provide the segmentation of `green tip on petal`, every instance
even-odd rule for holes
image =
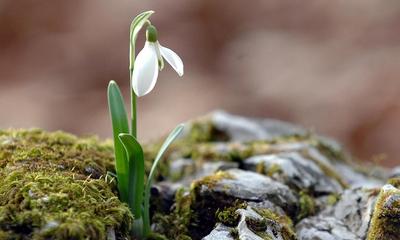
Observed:
[[[147,28],[146,33],[146,37],[147,41],[152,42],[157,42],[158,38],[158,35],[157,30],[153,25],[149,25]]]

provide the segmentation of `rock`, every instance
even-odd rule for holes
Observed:
[[[228,227],[220,223],[218,223],[215,227],[210,234],[204,237],[203,240],[217,240],[215,239],[222,240],[234,240],[234,238],[231,233],[233,228]]]
[[[191,209],[195,212],[196,217],[196,221],[194,229],[195,235],[199,235],[210,232],[217,221],[215,215],[217,211],[229,207],[231,207],[239,202],[263,202],[275,205],[289,214],[293,215],[297,212],[298,206],[297,195],[286,186],[267,177],[253,172],[236,169],[229,169],[231,170],[217,172],[216,174],[202,178],[194,183],[191,188],[192,194],[194,200],[191,205]]]
[[[287,212],[294,213],[298,207],[298,202],[297,204],[298,197],[289,187],[271,179],[271,178],[252,172],[235,169],[220,172],[213,176],[207,177],[196,182],[195,184],[196,196],[210,200],[233,199],[237,199],[249,201],[259,202],[267,200],[281,207]]]
[[[358,238],[343,222],[335,218],[327,216],[322,217],[318,215],[317,217],[307,218],[300,222],[296,227],[296,231],[298,239],[305,240],[359,240],[362,238]]]
[[[285,218],[266,208],[256,208],[249,206],[248,207],[235,210],[238,218],[237,222],[230,226],[227,226],[222,223],[217,223],[215,228],[210,233],[210,234],[203,238],[203,240],[220,239],[232,240],[236,239],[257,240],[269,239],[272,240],[286,240],[296,239],[290,223],[285,221]]]
[[[216,112],[205,118],[191,122],[182,137],[171,146],[161,162],[151,192],[152,234],[148,240],[176,239],[181,240],[232,240],[237,239],[256,240],[260,239],[275,240],[337,240],[368,240],[399,239],[400,220],[400,180],[397,167],[390,172],[382,167],[365,168],[357,165],[338,143],[328,138],[311,134],[304,128],[286,122],[241,117],[222,112]],[[80,138],[64,133],[47,133],[40,130],[0,131],[0,239],[124,239],[129,237],[129,226],[133,218],[127,206],[119,201],[115,181],[108,172],[114,169],[113,149],[111,143],[103,143],[94,138]],[[146,171],[148,171],[161,143],[143,145]]]
[[[296,189],[303,190],[307,189],[309,191],[321,195],[321,194],[336,193],[340,192],[344,189],[337,180],[326,175],[316,163],[312,159],[307,159],[297,152],[291,152],[287,153],[254,156],[245,160],[244,163],[244,168],[253,171],[259,171],[264,174],[265,174],[278,181],[282,182],[291,187]]]
[[[389,175],[390,178],[400,177],[400,166],[396,166],[398,167],[393,168]]]
[[[324,203],[327,207],[316,216],[305,218],[296,225],[296,231],[300,239],[344,239],[365,239],[372,213],[375,197],[372,190],[368,190],[359,188],[357,189],[350,189],[343,192],[340,196],[340,200],[332,205],[329,201]]]
[[[240,220],[237,227],[239,239],[254,240],[270,239],[275,240],[294,239],[294,233],[285,226],[275,219],[266,217],[261,215],[250,207],[246,209],[239,209],[237,210],[240,215]]]
[[[357,188],[362,187],[369,188],[380,187],[384,185],[385,181],[381,178],[376,178],[371,176],[367,176],[363,173],[357,171],[350,166],[346,164],[338,162],[337,161],[334,165],[334,166],[336,170],[344,180],[347,183],[353,188]]]
[[[170,172],[169,174],[172,181],[178,182],[185,186],[189,186],[193,180],[198,179],[205,176],[210,175],[218,171],[226,170],[239,167],[239,164],[235,162],[219,161],[197,161],[197,162],[192,159],[187,158],[185,159],[179,158],[179,159],[171,161],[170,166]]]
[[[400,190],[392,185],[388,184],[383,186],[376,201],[375,208],[368,233],[367,240],[394,240],[399,239],[400,233]]]
[[[292,124],[285,122],[276,120],[268,119],[252,119],[230,114],[222,111],[216,111],[211,115],[211,120],[216,129],[225,133],[229,137],[230,141],[244,141],[265,140],[272,139],[276,137],[286,135],[305,134],[306,130],[302,128]]]

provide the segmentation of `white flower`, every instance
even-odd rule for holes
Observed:
[[[178,74],[179,76],[183,76],[184,72],[184,68],[183,63],[181,59],[176,53],[169,49],[160,45],[158,41],[152,42],[147,40],[144,47],[138,54],[134,64],[134,70],[132,74],[132,86],[135,93],[138,97],[144,96],[150,92],[154,87],[157,81],[158,73],[161,68],[159,64],[163,61],[163,58],[169,63]]]

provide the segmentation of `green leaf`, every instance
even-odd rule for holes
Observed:
[[[136,38],[138,33],[146,22],[154,12],[155,11],[149,10],[151,11],[147,11],[140,14],[135,17],[131,24],[130,29],[131,36],[129,36],[133,39]]]
[[[128,199],[129,199],[128,205],[129,205],[135,218],[139,219],[142,215],[143,198],[144,184],[144,160],[143,151],[141,146],[134,136],[127,134],[120,134],[119,138],[125,149],[128,157],[129,171]]]
[[[150,194],[150,190],[155,173],[158,165],[163,155],[172,142],[177,138],[184,128],[184,124],[180,124],[171,132],[164,142],[159,151],[154,161],[149,175],[147,181],[144,194],[145,194],[144,199],[143,219],[144,223],[144,236],[147,236],[150,231],[149,206]]]
[[[115,158],[116,164],[116,171],[118,183],[118,187],[120,195],[121,201],[128,202],[128,197],[127,193],[128,191],[128,163],[126,155],[125,150],[118,138],[119,134],[124,133],[128,133],[129,129],[128,120],[125,108],[124,101],[119,88],[115,81],[109,81],[108,90],[108,100],[109,110],[111,118],[113,130]]]

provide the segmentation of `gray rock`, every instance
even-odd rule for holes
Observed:
[[[394,168],[390,171],[389,177],[392,178],[396,177],[400,177],[400,166],[398,166]]]
[[[361,240],[361,238],[357,237],[343,222],[333,217],[325,216],[324,217],[320,216],[316,216],[302,220],[298,225],[297,223],[296,230],[298,239],[303,240]]]
[[[248,206],[249,206],[256,209],[268,209],[280,215],[284,215],[286,214],[283,210],[282,208],[271,202],[267,200],[265,200],[261,202],[248,202]]]
[[[238,231],[239,239],[248,240],[261,240],[266,239],[260,236],[260,232],[266,235],[272,240],[284,240],[281,233],[282,226],[276,222],[269,219],[264,218],[257,213],[250,207],[246,209],[238,209],[237,212],[241,215],[240,220],[237,227]],[[252,226],[249,221],[255,222],[259,222],[259,226]]]
[[[206,240],[234,240],[230,233],[232,228],[226,226],[220,223],[218,223],[215,228],[211,231],[211,233],[203,238],[201,239]]]
[[[266,200],[270,201],[281,207],[286,211],[294,212],[298,205],[297,201],[298,197],[289,187],[270,178],[253,172],[236,169],[226,170],[226,172],[231,178],[224,178],[218,181],[211,187],[204,185],[200,186],[200,195],[204,195],[225,198],[225,197],[250,201],[260,202]]]
[[[338,162],[334,164],[337,173],[339,173],[342,178],[353,188],[357,188],[361,187],[370,188],[379,187],[383,186],[385,181],[382,179],[377,178],[369,176],[366,176],[366,175],[355,170],[353,168],[348,165],[343,163]]]
[[[285,184],[300,190],[306,189],[319,194],[342,192],[342,188],[336,179],[327,176],[313,160],[307,159],[297,152],[286,153],[256,156],[249,158],[244,161],[244,168],[250,170],[255,171],[262,163],[264,173],[270,172],[272,178]]]
[[[296,229],[298,235],[300,239],[365,239],[367,234],[369,223],[371,219],[374,204],[376,197],[369,190],[359,188],[357,189],[351,189],[344,191],[339,200],[334,206],[328,206],[316,216],[304,219],[299,223],[297,224]],[[318,235],[325,236],[325,238],[318,238]]]
[[[156,212],[166,213],[170,211],[170,209],[174,202],[175,196],[176,191],[180,188],[186,187],[184,185],[180,183],[176,183],[165,181],[154,184],[151,188],[151,200],[150,202],[152,211],[158,211]]]
[[[354,188],[361,187],[361,186],[370,188],[373,187],[381,187],[384,183],[383,179],[375,178],[376,177],[367,176],[360,172],[356,170],[351,166],[347,163],[336,159],[331,159],[321,153],[317,148],[312,148],[306,149],[308,155],[316,161],[335,172],[344,182]]]
[[[193,174],[193,172],[195,172],[196,165],[194,161],[192,159],[188,158],[178,158],[180,159],[176,159],[170,162],[169,167],[169,175],[173,180],[175,179],[179,179],[187,175]]]
[[[229,227],[224,225],[221,223],[217,223],[215,228],[211,232],[210,234],[203,238],[203,240],[231,240],[235,239],[252,240],[261,240],[265,239],[272,240],[289,240],[287,235],[284,234],[288,231],[283,229],[287,227],[276,221],[272,219],[266,218],[262,216],[253,209],[255,208],[249,206],[245,209],[239,209],[235,211],[239,216],[239,220],[236,226]],[[231,234],[236,233],[236,238]]]
[[[331,215],[340,220],[354,232],[359,238],[364,239],[366,236],[370,219],[371,221],[373,207],[376,199],[376,196],[366,189],[350,189],[345,191],[341,196],[341,199],[337,203],[332,209],[331,211],[328,210],[321,215]]]
[[[179,159],[171,161],[170,166],[170,173],[169,173],[171,180],[181,184],[181,185],[186,187],[190,186],[191,182],[195,180],[214,173],[218,171],[228,170],[229,169],[238,168],[239,166],[238,162],[216,161],[207,161],[195,162],[194,160],[186,158],[179,158]]]
[[[191,217],[188,231],[194,240],[204,239],[229,240],[237,239],[256,240],[262,239],[337,240],[357,240],[366,239],[373,214],[378,191],[389,177],[400,176],[400,166],[390,172],[382,168],[361,169],[344,153],[340,144],[333,140],[322,136],[309,135],[306,129],[289,123],[267,119],[246,118],[219,111],[212,114],[202,126],[202,121],[196,122],[194,135],[204,132],[205,137],[195,141],[197,145],[193,145],[193,157],[200,160],[185,159],[171,160],[171,174],[184,176],[177,182],[183,186],[191,186],[189,191]],[[400,200],[400,195],[390,195],[382,207],[389,208]],[[293,230],[292,223],[296,224]]]
[[[222,111],[217,111],[212,114],[211,118],[214,125],[217,129],[226,133],[229,137],[231,141],[239,141],[262,140],[267,140],[272,139],[279,136],[297,134],[304,134],[308,131],[300,127],[286,122],[276,120],[268,119],[257,119],[247,118],[235,115],[230,114]]]
[[[204,162],[198,170],[193,176],[194,179],[198,179],[205,176],[210,175],[219,171],[223,171],[231,169],[234,169],[239,167],[239,164],[236,162],[229,162],[221,161],[217,161],[215,162]]]

